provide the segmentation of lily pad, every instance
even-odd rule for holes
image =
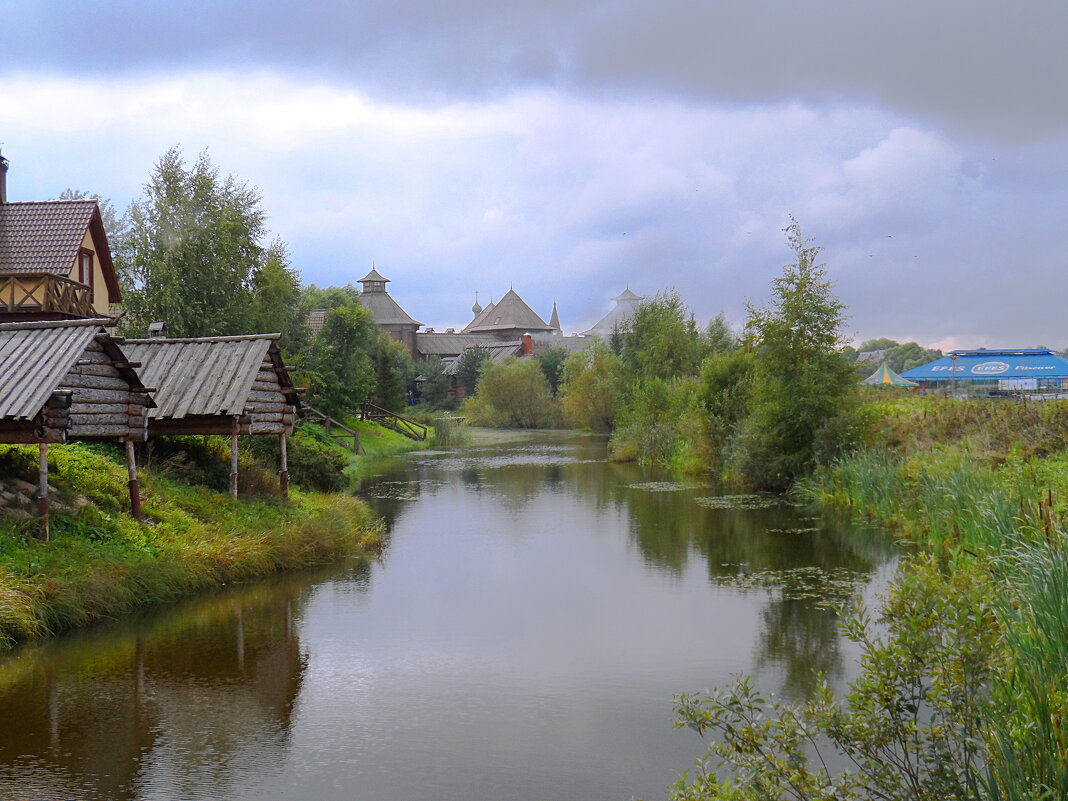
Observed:
[[[771,508],[792,505],[784,496],[769,494],[738,494],[733,495],[709,496],[695,499],[698,504],[711,509],[734,510],[749,510]]]

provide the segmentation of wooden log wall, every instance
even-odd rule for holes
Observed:
[[[69,412],[70,426],[69,433],[70,439],[103,438],[128,439],[142,441],[147,438],[146,408],[148,403],[148,394],[131,388],[116,363],[97,340],[88,345],[81,358],[60,383],[60,388],[72,391],[72,400]]]
[[[46,443],[62,444],[67,441],[68,429],[70,423],[69,408],[71,401],[70,395],[61,391],[52,395],[38,414],[32,421],[24,420],[0,420],[0,442],[7,444]]]
[[[265,357],[251,388],[241,421],[242,433],[255,434],[287,434],[292,432],[296,419],[296,408],[286,400],[275,366],[269,357]]]

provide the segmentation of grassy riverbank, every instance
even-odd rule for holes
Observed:
[[[904,399],[870,405],[873,421],[868,444],[799,485],[802,495],[857,512],[891,527],[919,560],[933,558],[947,587],[961,575],[979,576],[986,589],[972,608],[953,607],[956,615],[990,614],[985,629],[995,642],[979,694],[966,700],[969,713],[981,720],[982,766],[973,797],[994,799],[1064,797],[1068,794],[1068,670],[1068,450],[1068,403],[1035,404]],[[969,642],[954,642],[952,648],[968,648]]]
[[[672,798],[687,801],[727,798],[743,801],[771,798],[860,800],[999,801],[1068,797],[1068,551],[1068,404],[949,400],[866,392],[857,413],[861,445],[794,485],[797,496],[858,514],[891,528],[905,548],[900,570],[878,610],[845,609],[844,632],[860,648],[859,676],[841,696],[825,687],[803,706],[763,698],[746,680],[708,696],[680,696],[679,724],[715,734],[706,763],[674,788]],[[829,751],[850,770],[831,772],[821,758]]]
[[[291,489],[290,503],[281,503],[271,491],[277,486],[270,459],[257,452],[258,442],[241,454],[242,498],[234,502],[224,490],[225,468],[219,464],[220,443],[202,438],[187,438],[158,445],[145,461],[140,484],[146,523],[139,523],[129,516],[125,466],[118,450],[104,445],[75,444],[51,448],[50,482],[55,486],[51,542],[36,541],[37,520],[24,511],[0,515],[0,649],[24,640],[117,617],[145,605],[171,600],[204,588],[249,579],[354,554],[373,553],[381,544],[381,528],[364,503],[343,493]],[[424,446],[372,424],[361,424],[361,439],[367,455],[356,457],[315,426],[301,426],[291,450],[298,484],[344,489],[343,473],[372,468],[374,459]],[[36,448],[0,445],[0,476],[10,481],[35,481]]]

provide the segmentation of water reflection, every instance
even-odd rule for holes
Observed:
[[[388,524],[388,547],[380,563],[336,566],[203,598],[136,622],[20,651],[0,663],[0,799],[247,799],[274,798],[477,801],[655,798],[699,755],[701,743],[671,728],[671,695],[726,683],[734,672],[758,672],[761,684],[799,698],[812,691],[814,669],[841,679],[849,673],[834,611],[824,601],[860,587],[893,556],[886,541],[783,504],[758,509],[712,508],[706,501],[717,489],[606,461],[603,438],[543,435],[525,442],[477,447],[466,453],[426,453],[395,461],[357,488]]]
[[[739,498],[737,503],[719,501],[720,488],[694,479],[680,479],[631,464],[604,463],[603,438],[566,436],[556,441],[525,445],[508,444],[474,449],[465,456],[434,454],[397,466],[406,475],[417,474],[415,484],[434,493],[458,481],[471,493],[491,493],[517,521],[545,494],[565,495],[584,506],[593,506],[604,518],[619,514],[627,521],[628,533],[647,566],[681,578],[696,559],[714,585],[729,587],[761,604],[760,629],[754,641],[754,668],[777,668],[781,695],[801,699],[811,695],[821,674],[832,680],[843,677],[843,657],[836,608],[894,557],[890,539],[872,531],[859,531],[844,520],[820,516],[775,499]],[[369,479],[361,489],[396,516],[405,503],[394,504],[385,490],[397,475]]]
[[[0,763],[0,798],[35,798],[132,799],[152,796],[156,787],[168,788],[161,797],[220,797],[241,785],[246,775],[275,763],[288,746],[294,706],[300,692],[307,659],[297,634],[297,620],[308,585],[307,576],[292,576],[192,601],[166,613],[104,631],[93,631],[22,649],[0,664]]]

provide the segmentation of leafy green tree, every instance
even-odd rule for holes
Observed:
[[[355,303],[330,309],[327,313],[323,328],[310,345],[304,357],[304,366],[312,376],[312,392],[320,409],[335,418],[354,411],[374,391],[376,384],[375,366],[370,356],[372,346],[379,333],[368,311]]]
[[[478,383],[476,397],[463,407],[476,422],[515,428],[532,428],[547,427],[556,421],[556,410],[544,374],[535,360],[520,360],[510,357],[501,362],[493,362],[486,367]]]
[[[592,344],[568,357],[564,364],[562,373],[561,398],[564,410],[575,426],[606,433],[612,429],[627,385],[623,360],[612,352],[610,345],[596,338]]]
[[[129,315],[128,328],[142,332],[154,318],[165,321],[171,336],[233,335],[249,331],[255,275],[264,264],[265,250],[260,243],[267,229],[258,191],[232,176],[221,177],[204,151],[188,168],[177,146],[161,156],[144,188],[144,196],[131,204],[127,214],[128,230],[118,249],[125,279],[124,300]]]
[[[568,352],[561,348],[553,348],[542,354],[538,359],[539,363],[548,383],[553,397],[558,396],[563,375],[563,366],[568,357]]]
[[[376,383],[371,399],[379,406],[394,411],[402,409],[407,405],[407,392],[415,377],[415,366],[406,347],[383,332],[379,332],[371,344],[370,355],[375,368]]]
[[[440,356],[432,355],[421,366],[421,371],[424,378],[421,388],[421,400],[430,406],[436,408],[445,407],[448,403],[449,378],[444,371],[444,365]]]
[[[668,379],[696,374],[703,356],[703,346],[693,315],[688,313],[678,293],[673,289],[656,294],[655,298],[639,303],[632,320],[630,330],[622,334],[622,357],[635,376],[643,378],[657,378]]]
[[[735,350],[738,346],[738,338],[726,319],[725,313],[721,311],[718,315],[709,322],[705,332],[705,338],[709,353],[722,353]]]
[[[610,445],[610,451],[615,459],[656,465],[684,472],[703,472],[708,466],[706,421],[699,402],[699,386],[695,377],[682,377],[669,380],[656,377],[638,379],[631,388],[617,419]]]
[[[752,350],[748,348],[740,348],[733,350],[712,352],[702,364],[699,381],[700,389],[700,401],[706,413],[707,433],[709,443],[710,469],[717,471],[730,459],[730,451],[740,428],[749,416],[755,361]]]
[[[457,379],[463,387],[465,394],[469,396],[475,393],[478,380],[490,357],[489,351],[485,348],[478,346],[466,348],[458,359],[456,371]]]
[[[869,340],[862,342],[856,349],[858,353],[886,350],[897,347],[900,343],[892,339],[883,337]]]
[[[252,295],[248,318],[250,329],[256,333],[277,332],[283,334],[282,345],[292,352],[298,349],[307,341],[307,330],[306,316],[300,313],[301,290],[299,274],[291,268],[288,247],[282,240],[276,239],[266,251],[263,266],[254,272],[252,279]]]
[[[888,363],[891,368],[898,372],[910,370],[941,358],[943,354],[940,350],[924,348],[915,342],[908,342],[891,349],[888,355]]]
[[[744,677],[732,687],[708,696],[679,696],[678,725],[718,735],[694,775],[678,782],[671,796],[676,801],[767,801],[774,799],[801,801],[977,801],[983,796],[984,733],[992,721],[994,708],[986,688],[998,671],[1000,661],[991,577],[978,563],[945,577],[933,558],[911,562],[892,589],[878,626],[861,611],[852,613],[843,629],[861,649],[861,675],[838,700],[825,683],[811,702],[800,706],[763,698]],[[849,770],[831,771],[835,764],[848,764]]]
[[[941,350],[924,348],[915,342],[901,343],[885,337],[862,342],[855,352],[850,349],[846,352],[852,352],[856,355],[867,352],[878,351],[885,351],[880,359],[857,362],[857,374],[863,377],[870,375],[883,361],[896,372],[900,373],[928,363],[942,357]]]
[[[851,365],[841,355],[844,306],[834,294],[824,266],[816,261],[821,249],[804,238],[796,219],[783,230],[797,261],[785,267],[781,276],[772,281],[772,299],[767,307],[748,306],[747,332],[756,350],[750,415],[746,421],[741,450],[736,454],[741,478],[754,487],[781,490],[809,471],[820,459],[833,456],[848,428],[843,422],[856,395],[856,379]]]

